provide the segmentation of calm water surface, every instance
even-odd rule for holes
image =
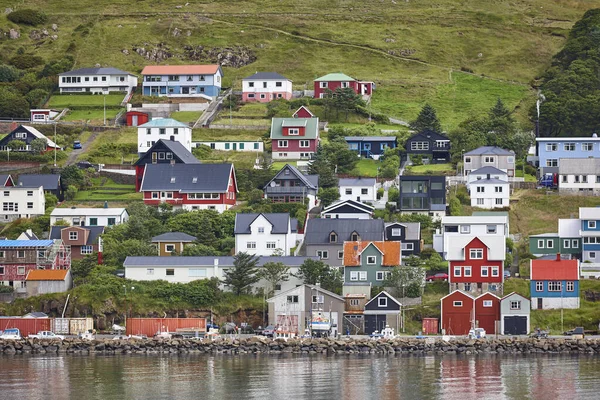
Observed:
[[[144,355],[110,356],[0,356],[0,399],[96,399],[100,400],[121,399],[278,399],[479,399],[600,399],[600,357],[584,356],[492,356],[468,357],[452,356],[436,357],[398,356],[394,357],[326,356],[217,356],[195,355],[174,356]]]

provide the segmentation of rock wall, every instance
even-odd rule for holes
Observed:
[[[328,355],[343,354],[369,354],[386,355],[405,354],[426,355],[463,354],[467,355],[484,354],[525,354],[548,353],[579,354],[600,354],[600,341],[596,339],[541,339],[521,338],[472,340],[466,339],[458,339],[448,342],[437,338],[421,339],[404,338],[389,340],[352,339],[344,340],[323,339],[273,340],[262,337],[252,337],[247,339],[225,339],[213,341],[203,340],[102,340],[86,341],[78,339],[67,339],[63,341],[52,341],[33,339],[25,339],[17,341],[0,340],[0,354],[35,354],[58,353],[99,354],[164,353],[193,353],[216,354],[324,354]]]

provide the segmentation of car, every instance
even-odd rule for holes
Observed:
[[[22,339],[20,332],[20,330],[16,328],[8,328],[10,329],[5,329],[0,336],[1,341],[2,340],[18,340]]]
[[[511,277],[511,273],[510,270],[504,270],[504,279],[507,279]]]
[[[448,274],[444,273],[435,273],[437,274],[427,276],[426,279],[427,282],[440,281],[447,281],[448,279]]]
[[[81,141],[77,140],[73,142],[73,149],[82,149]]]
[[[32,338],[42,339],[55,340],[63,340],[66,338],[62,335],[58,335],[50,331],[41,331],[34,335],[30,335],[27,337]]]
[[[564,335],[570,336],[575,335],[579,335],[584,336],[585,332],[583,327],[577,327],[568,331],[564,332]]]
[[[268,337],[274,337],[274,336],[276,329],[274,325],[269,325],[263,329],[261,333],[261,335]]]

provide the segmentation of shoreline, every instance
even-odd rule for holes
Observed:
[[[401,338],[386,340],[354,339],[347,340],[319,339],[273,340],[260,337],[254,337],[246,339],[228,339],[209,341],[177,339],[167,340],[96,340],[66,339],[62,341],[51,341],[35,339],[9,340],[0,340],[0,354],[10,355],[21,354],[95,354],[102,355],[125,354],[189,354],[232,355],[251,354],[278,355],[284,354],[307,355],[317,354],[328,355],[391,355],[402,354],[425,355],[451,355],[462,354],[466,355],[489,354],[578,354],[595,355],[600,354],[600,339],[572,339],[554,338],[544,339],[522,338],[494,339],[476,339],[458,338],[448,341],[435,337],[423,339]]]

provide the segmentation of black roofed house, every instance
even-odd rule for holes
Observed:
[[[292,81],[277,73],[273,72],[258,72],[250,76],[242,79],[242,102],[249,102],[255,101],[262,102],[269,102],[278,99],[283,99],[290,100],[292,97]]]
[[[222,164],[146,164],[140,190],[143,194],[144,204],[157,206],[164,202],[172,205],[176,208],[180,208],[190,211],[204,209],[212,209],[220,213],[230,208],[236,204],[237,192],[237,183],[233,164],[226,163]]]
[[[402,259],[408,256],[415,255],[415,256],[420,255],[423,244],[421,237],[420,222],[394,222],[385,224],[385,241],[401,241],[401,247]]]
[[[36,139],[45,139],[47,144],[46,151],[49,151],[55,149],[62,150],[61,148],[35,128],[27,125],[20,125],[0,140],[0,151],[7,151],[8,147],[7,146],[11,141],[16,140],[24,142],[25,146],[18,149],[10,149],[10,151],[27,152],[32,152],[31,142]]]
[[[344,242],[351,241],[384,241],[384,221],[381,219],[371,219],[367,220],[361,219],[331,219],[319,218],[317,219],[309,219],[305,230],[304,243],[307,256],[317,256],[328,265],[341,268],[344,264],[343,256]]]
[[[286,164],[264,187],[265,197],[275,202],[292,203],[302,203],[308,198],[308,210],[316,205],[316,199],[319,179],[318,175],[305,175],[292,165]]]
[[[426,130],[412,136],[406,141],[405,150],[403,154],[402,161],[406,161],[411,156],[415,156],[422,157],[425,163],[445,163],[450,162],[450,138],[430,130]]]
[[[25,174],[19,176],[18,185],[23,187],[38,188],[42,186],[45,193],[50,193],[54,195],[61,201],[64,199],[63,192],[61,177],[59,174]]]
[[[369,335],[376,331],[380,332],[387,327],[394,329],[394,333],[398,333],[401,328],[401,318],[400,316],[402,304],[387,292],[386,291],[382,291],[365,304],[364,314],[365,334]]]
[[[151,240],[152,243],[157,245],[158,251],[158,256],[171,256],[175,252],[180,254],[183,252],[185,245],[195,242],[197,238],[191,235],[181,232],[169,232],[153,237]]]
[[[165,140],[161,139],[152,145],[152,146],[147,152],[143,154],[135,164],[136,170],[136,191],[139,191],[144,173],[145,168],[147,164],[200,164],[201,162],[179,142],[174,140]]]
[[[104,233],[105,226],[65,226],[53,225],[50,230],[49,239],[56,240],[62,240],[65,246],[70,246],[71,252],[71,259],[81,259],[85,256],[98,251],[99,240],[99,236]]]
[[[292,249],[296,247],[299,239],[298,230],[298,220],[290,217],[289,213],[236,213],[234,229],[235,239],[235,253],[244,252],[251,254],[263,256],[270,256],[279,253],[285,256],[292,255]]]
[[[339,200],[324,208],[321,214],[321,218],[348,219],[371,219],[374,211],[374,207],[368,204],[362,203],[358,201],[350,200]]]
[[[125,92],[130,93],[137,85],[138,79],[136,75],[111,67],[95,67],[93,68],[83,68],[58,74],[59,78],[59,85],[60,93],[94,93]]]

